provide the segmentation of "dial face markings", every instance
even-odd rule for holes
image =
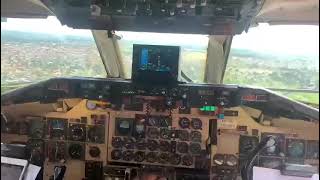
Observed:
[[[180,117],[179,123],[180,127],[184,129],[186,129],[190,127],[190,120],[188,118],[184,117],[182,117],[181,119]]]

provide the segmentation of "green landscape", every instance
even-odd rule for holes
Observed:
[[[70,77],[74,76],[91,77],[106,77],[106,73],[94,41],[92,37],[86,37],[32,33],[14,31],[2,30],[1,35],[1,93],[54,77]],[[224,80],[225,84],[234,84],[249,85],[268,88],[289,89],[304,89],[319,90],[319,56],[314,57],[308,56],[296,56],[273,54],[252,51],[244,49],[232,49],[230,53]],[[206,61],[206,47],[191,45],[183,45],[181,56],[181,67],[187,76],[195,82],[202,83],[204,78],[204,72]],[[131,70],[131,62],[132,44],[137,42],[121,40],[120,44],[126,78],[130,78]],[[282,94],[296,100],[318,107],[319,101],[319,93],[286,93],[282,92]]]

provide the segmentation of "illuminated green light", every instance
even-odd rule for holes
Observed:
[[[202,111],[211,111],[212,112],[216,110],[216,107],[214,106],[204,106],[199,109]]]

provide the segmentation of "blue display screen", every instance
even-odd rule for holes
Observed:
[[[148,48],[142,48],[141,51],[140,66],[141,67],[146,67],[148,63],[149,55],[148,56],[149,52],[148,54]]]

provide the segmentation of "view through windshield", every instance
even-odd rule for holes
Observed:
[[[91,77],[106,77],[106,72],[102,62],[92,34],[90,30],[77,30],[62,26],[58,20],[54,17],[49,17],[46,19],[16,19],[8,18],[5,22],[1,22],[1,93],[30,84],[55,77],[70,77],[74,76]]]
[[[224,78],[224,83],[233,84],[250,85],[274,89],[281,89],[280,93],[293,99],[313,104],[318,108],[319,100],[319,26],[303,25],[276,25],[272,26],[265,24],[261,24],[248,30],[250,32],[234,36],[226,70]],[[311,90],[309,91],[285,91],[286,89],[293,90]]]
[[[251,28],[248,33],[234,36],[223,83],[230,84],[250,85],[280,90],[302,89],[313,90],[309,92],[301,91],[279,91],[281,94],[300,101],[318,106],[319,98],[319,26],[277,26],[261,25]],[[46,19],[8,19],[1,23],[1,93],[36,82],[54,77],[70,77],[74,76],[91,77],[106,77],[107,75],[95,43],[94,39],[90,30],[78,30],[62,26],[54,16]],[[115,33],[122,38],[119,42],[122,67],[124,68],[125,78],[131,78],[132,54],[132,44],[141,44],[174,45],[181,47],[180,63],[182,72],[193,82],[200,83],[204,82],[209,37],[205,35],[197,35],[131,32],[119,31]]]

